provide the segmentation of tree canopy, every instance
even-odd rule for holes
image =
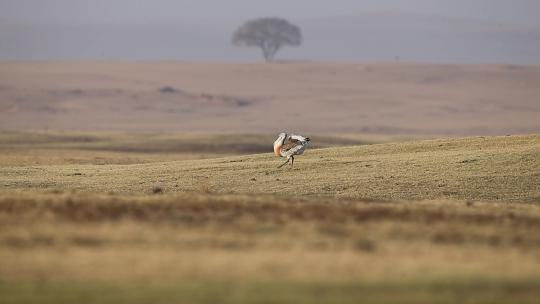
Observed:
[[[302,41],[302,37],[300,28],[284,19],[273,17],[266,17],[248,21],[239,27],[234,33],[232,39],[232,43],[237,46],[259,47],[262,51],[264,57],[267,62],[272,61],[278,50],[283,46],[299,46]]]

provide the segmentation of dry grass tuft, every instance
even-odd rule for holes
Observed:
[[[152,189],[152,193],[155,194],[162,194],[164,191],[162,187],[158,186],[154,186]]]

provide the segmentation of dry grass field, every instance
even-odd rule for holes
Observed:
[[[271,64],[148,62],[0,62],[0,303],[468,303],[537,303],[540,296],[540,205],[540,67],[504,65],[456,65],[283,62]],[[287,130],[310,136],[313,145],[289,167],[276,168],[283,161],[271,153],[276,134]]]
[[[269,196],[192,194],[148,196],[6,192],[0,198],[0,291],[6,303],[52,303],[77,301],[83,303],[168,303],[172,302],[193,303],[356,303],[360,300],[379,303],[510,303],[535,303],[540,293],[540,237],[537,232],[540,227],[540,209],[538,205],[497,203],[468,203],[456,201],[390,202],[323,199],[287,199]]]
[[[194,142],[199,144],[227,142],[218,135],[152,135],[146,145],[141,143],[141,135],[110,133],[4,133],[0,138],[4,151],[0,159],[0,293],[4,303],[171,303],[381,303],[537,303],[540,290],[540,135],[440,139],[335,147],[328,146],[363,142],[358,138],[311,137],[319,146],[298,158],[293,168],[275,168],[282,162],[270,153],[253,154],[224,147],[221,154],[208,159],[184,147]],[[241,137],[249,148],[259,149],[259,136]],[[107,161],[92,159],[93,152],[101,153]],[[68,158],[70,149],[76,151],[77,158]]]
[[[449,199],[518,202],[538,202],[540,198],[540,135],[525,135],[523,136],[475,137],[456,139],[439,139],[388,144],[379,144],[309,150],[306,155],[298,158],[293,168],[277,169],[282,160],[269,153],[196,160],[167,161],[136,164],[73,163],[49,165],[13,165],[0,167],[0,187],[5,190],[11,189],[74,190],[90,192],[151,193],[153,188],[158,187],[167,193],[198,191],[202,189],[212,193],[268,194],[319,197],[362,198],[381,200],[404,200]],[[312,141],[317,142],[317,136]]]
[[[10,132],[0,132],[0,166],[10,167],[17,166],[47,165],[84,164],[102,165],[111,164],[137,164],[192,159],[205,159],[236,155],[260,153],[271,151],[275,135],[261,134],[158,133],[94,132],[35,132],[14,131]],[[317,148],[356,145],[378,143],[392,141],[404,141],[403,137],[379,135],[323,135],[317,137],[317,142],[310,147]]]

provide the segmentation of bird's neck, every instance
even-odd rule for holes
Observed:
[[[276,156],[281,156],[280,153],[280,148],[282,147],[283,143],[279,142],[275,142],[277,143],[274,143],[274,151]]]

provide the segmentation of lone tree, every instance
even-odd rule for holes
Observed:
[[[279,49],[283,46],[298,46],[301,44],[302,38],[301,32],[299,27],[290,23],[285,19],[272,17],[268,18],[261,18],[254,20],[248,21],[238,28],[233,35],[232,42],[235,46],[255,46],[261,48],[264,57],[267,62],[271,62]]]

